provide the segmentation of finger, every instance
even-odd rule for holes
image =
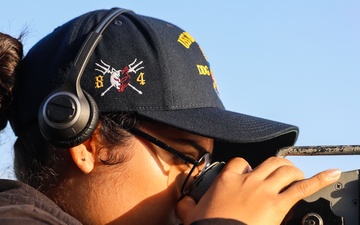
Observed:
[[[283,166],[293,166],[293,164],[288,160],[284,158],[275,157],[271,157],[267,159],[262,163],[256,167],[253,171],[254,174],[257,174],[258,177],[264,180],[274,171],[280,167]]]
[[[293,199],[293,204],[302,199],[307,197],[325,187],[333,183],[339,179],[341,172],[340,170],[336,169],[329,169],[331,170],[324,171],[308,179],[302,180],[293,184],[280,195],[288,195],[284,198],[290,199]]]
[[[304,174],[301,170],[294,166],[289,165],[285,165],[279,167],[274,171],[265,179],[266,181],[273,190],[278,191],[279,194],[281,191],[292,183],[296,181],[304,179]]]
[[[188,196],[185,196],[177,203],[176,208],[176,213],[180,220],[185,224],[185,221],[189,220],[191,218],[188,218],[185,216],[189,214],[189,212],[193,211],[196,205],[196,202],[192,198]]]
[[[240,174],[246,173],[251,171],[252,169],[248,162],[245,159],[241,158],[237,157],[239,158],[234,158],[229,161],[225,166],[224,170]]]

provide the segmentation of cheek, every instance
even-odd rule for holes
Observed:
[[[154,156],[147,150],[144,151],[138,151],[129,162],[129,167],[126,173],[127,178],[123,181],[125,181],[123,185],[127,191],[132,198],[128,201],[134,201],[134,203],[142,201],[146,199],[154,198],[154,200],[165,203],[169,203],[169,200],[174,199],[176,204],[178,196],[178,191],[176,185],[172,185],[169,181],[172,175],[172,168],[165,164],[159,160],[154,159]]]
[[[173,187],[175,192],[176,192],[177,200],[181,197],[182,193],[182,187],[185,180],[187,176],[187,173],[184,173],[184,171],[175,166],[173,166],[170,170],[168,178],[168,185],[169,187]]]
[[[127,222],[127,224],[134,224],[133,219],[140,220],[141,222],[137,221],[136,224],[146,224],[150,221],[142,221],[144,218],[127,218],[127,215],[147,215],[146,218],[152,218],[151,221],[157,221],[156,224],[168,224],[169,220],[174,217],[175,207],[180,196],[178,189],[173,181],[169,186],[169,179],[172,175],[172,171],[171,167],[168,173],[164,173],[164,168],[158,161],[154,160],[152,156],[145,152],[139,152],[142,154],[136,153],[130,161],[126,162],[126,168],[123,172],[124,175],[118,195],[121,195],[122,206],[123,212],[122,210],[123,217]]]

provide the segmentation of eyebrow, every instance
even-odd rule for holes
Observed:
[[[176,139],[178,138],[173,138],[175,139],[171,139],[174,140],[180,143],[184,143],[192,147],[197,150],[200,154],[200,155],[206,152],[210,152],[201,145],[197,142],[191,139],[186,139],[182,138]]]

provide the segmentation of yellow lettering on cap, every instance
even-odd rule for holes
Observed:
[[[182,44],[184,47],[189,48],[190,48],[191,44],[195,42],[194,38],[187,32],[184,32],[180,34],[178,38],[178,42]]]
[[[142,71],[138,76],[136,80],[140,85],[145,85],[144,73]]]
[[[209,69],[207,65],[197,65],[198,70],[200,75],[205,75],[210,76],[210,74],[211,74]]]
[[[101,75],[99,75],[95,77],[95,88],[102,88],[104,86],[103,81],[103,76]]]

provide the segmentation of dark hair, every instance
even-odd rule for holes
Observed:
[[[21,60],[23,56],[23,46],[21,42],[24,33],[20,35],[17,39],[9,35],[0,32],[0,130],[4,129],[7,123],[8,118],[9,114],[9,106],[12,100],[12,93],[13,87],[15,83],[16,73],[18,70]]]
[[[21,42],[24,32],[17,39],[9,35],[0,32],[0,130],[4,129],[9,118],[10,112],[10,106],[12,102],[13,92],[16,79],[20,74],[19,72],[21,65],[21,61],[23,57],[23,46]],[[36,168],[44,162],[49,162],[45,158],[49,154],[36,154],[36,150],[33,150],[41,146],[45,146],[38,129],[30,129],[25,133],[15,142],[14,148],[15,150],[15,156],[14,167],[17,178],[26,182],[31,180],[35,173],[33,168]],[[38,174],[36,176],[38,177],[43,176]]]
[[[114,147],[121,145],[126,145],[128,139],[133,135],[127,131],[131,128],[138,126],[139,122],[139,118],[137,117],[135,113],[131,113],[127,112],[128,113],[116,113],[100,114],[100,118],[101,126],[100,131],[103,138],[106,144],[106,152],[105,157],[101,154],[103,149],[99,149],[98,152],[99,159],[104,163],[109,165],[116,164],[123,162],[126,158],[128,154],[118,154],[114,151]]]

